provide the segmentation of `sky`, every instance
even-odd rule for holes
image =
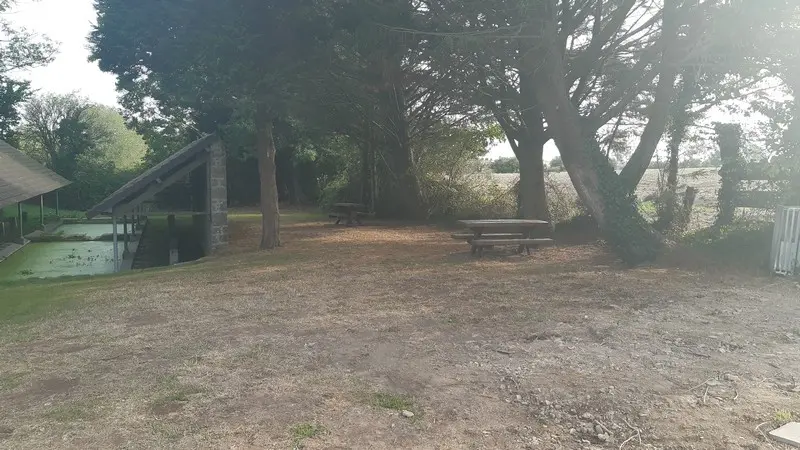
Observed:
[[[20,77],[31,81],[33,88],[41,92],[50,92],[64,94],[75,92],[88,98],[94,102],[111,106],[118,106],[115,88],[115,78],[112,74],[103,73],[96,64],[88,61],[89,54],[87,38],[91,31],[96,18],[93,0],[19,0],[18,4],[4,16],[16,27],[23,27],[35,33],[47,36],[58,44],[58,53],[54,62],[47,66],[33,69],[22,73]]]

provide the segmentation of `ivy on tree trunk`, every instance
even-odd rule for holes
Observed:
[[[663,245],[662,241],[637,210],[634,196],[628,191],[602,153],[595,137],[584,130],[580,115],[568,96],[561,53],[552,45],[539,47],[542,51],[536,52],[540,62],[536,74],[536,94],[538,103],[542,108],[550,130],[561,153],[565,167],[580,198],[595,220],[616,253],[628,264],[637,264],[656,258]]]

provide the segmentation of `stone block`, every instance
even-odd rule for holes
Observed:
[[[777,441],[794,447],[800,448],[800,423],[796,422],[791,422],[769,433],[770,436]]]

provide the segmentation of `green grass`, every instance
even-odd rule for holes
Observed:
[[[45,413],[46,418],[62,423],[69,423],[93,419],[95,415],[94,414],[93,409],[84,404],[70,403],[55,406]]]
[[[181,403],[190,401],[190,396],[206,392],[206,389],[198,385],[180,382],[177,376],[173,375],[165,378],[162,382],[162,394],[157,397],[152,401],[151,405],[155,408],[163,407],[173,403]]]
[[[81,289],[87,282],[59,283],[49,283],[21,282],[19,283],[0,283],[0,290],[2,294],[0,301],[0,327],[4,324],[22,324],[53,315],[82,303],[79,293]]]
[[[40,218],[40,209],[39,205],[29,204],[22,203],[23,216],[27,217],[26,221],[23,225],[23,232],[26,234],[39,229],[41,221]],[[53,222],[60,218],[85,218],[85,213],[78,211],[64,210],[60,210],[57,217],[55,208],[44,207],[45,223]],[[18,207],[15,205],[0,209],[0,218],[17,218],[18,214]]]
[[[327,214],[325,214],[320,211],[290,211],[282,211],[280,215],[281,224],[292,224],[325,221],[327,220]],[[240,213],[234,212],[229,212],[229,219],[232,221],[257,221],[261,219],[261,214],[257,212]]]
[[[33,220],[34,216],[37,220],[40,216],[40,208],[38,204],[29,204],[23,203],[22,206],[23,214],[27,213],[29,220]],[[68,210],[60,209],[58,215],[60,218],[85,218],[85,213],[80,211]],[[16,204],[2,209],[3,217],[9,218],[12,217],[17,217],[18,211]],[[56,212],[55,208],[45,206],[44,210],[46,218],[56,218]]]
[[[301,423],[291,427],[289,431],[293,441],[293,447],[296,449],[303,448],[303,440],[313,438],[327,433],[327,429],[323,426],[310,423]]]
[[[25,374],[19,373],[7,373],[5,374],[0,374],[0,393],[6,391],[12,390],[21,385],[25,377]]]
[[[785,410],[779,410],[774,414],[773,418],[773,422],[778,426],[782,426],[794,420],[795,415],[793,412]]]
[[[107,288],[112,289],[114,285],[133,281],[146,282],[150,279],[159,278],[166,272],[177,276],[181,273],[203,271],[218,273],[220,269],[230,269],[231,260],[198,264],[190,264],[177,267],[163,267],[139,271],[131,271],[118,274],[57,278],[38,280],[0,281],[0,327],[7,325],[19,325],[60,314],[87,305],[86,291]],[[290,253],[272,255],[267,253],[250,255],[247,261],[240,263],[245,266],[283,265],[307,259],[309,255]],[[325,219],[321,214],[301,211],[288,211],[281,216],[285,223],[297,223]],[[6,341],[20,338],[25,339],[24,329],[13,335],[0,333],[0,339]],[[232,214],[232,220],[257,220],[261,216],[248,214],[240,215]]]
[[[7,281],[0,281],[0,329],[5,325],[21,325],[41,319],[52,317],[90,304],[87,293],[101,289],[111,289],[118,284],[134,281],[139,281],[143,282],[164,272],[167,268],[158,268],[145,271],[131,271],[119,274],[109,274],[89,276],[83,276]],[[191,266],[181,267],[181,271],[190,270]],[[0,332],[0,340],[8,337]]]
[[[399,411],[406,410],[417,414],[417,412],[413,400],[409,397],[405,395],[398,395],[382,392],[378,392],[372,394],[370,403],[375,406],[387,409]]]
[[[647,201],[642,201],[638,203],[638,207],[640,214],[652,220],[657,217],[657,207],[654,201],[649,200]]]

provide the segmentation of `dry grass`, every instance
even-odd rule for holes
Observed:
[[[679,175],[679,185],[696,187],[698,193],[690,225],[690,230],[697,230],[711,226],[715,222],[717,211],[717,197],[721,182],[718,169],[710,168],[700,169],[681,169]],[[659,169],[648,169],[639,186],[636,193],[638,198],[643,201],[658,192]],[[551,174],[554,181],[560,185],[575,198],[578,197],[566,172],[557,172]],[[515,174],[494,174],[495,182],[505,185],[515,182],[519,176]],[[645,210],[651,206],[654,214],[655,206],[645,205]]]
[[[793,375],[800,369],[800,337],[795,333],[799,291],[795,283],[657,265],[625,271],[597,245],[585,244],[543,249],[530,258],[497,254],[478,260],[470,259],[466,245],[433,228],[384,225],[350,228],[288,220],[284,233],[285,247],[273,252],[253,252],[258,240],[258,221],[246,216],[232,221],[234,241],[228,255],[185,266],[68,285],[58,282],[30,286],[39,293],[42,285],[82,299],[52,313],[0,324],[0,446],[11,448],[509,448],[613,448],[640,432],[625,448],[750,449],[767,447],[756,425],[776,419],[776,411],[799,411],[800,401]],[[395,408],[412,407],[419,420],[407,420]]]

